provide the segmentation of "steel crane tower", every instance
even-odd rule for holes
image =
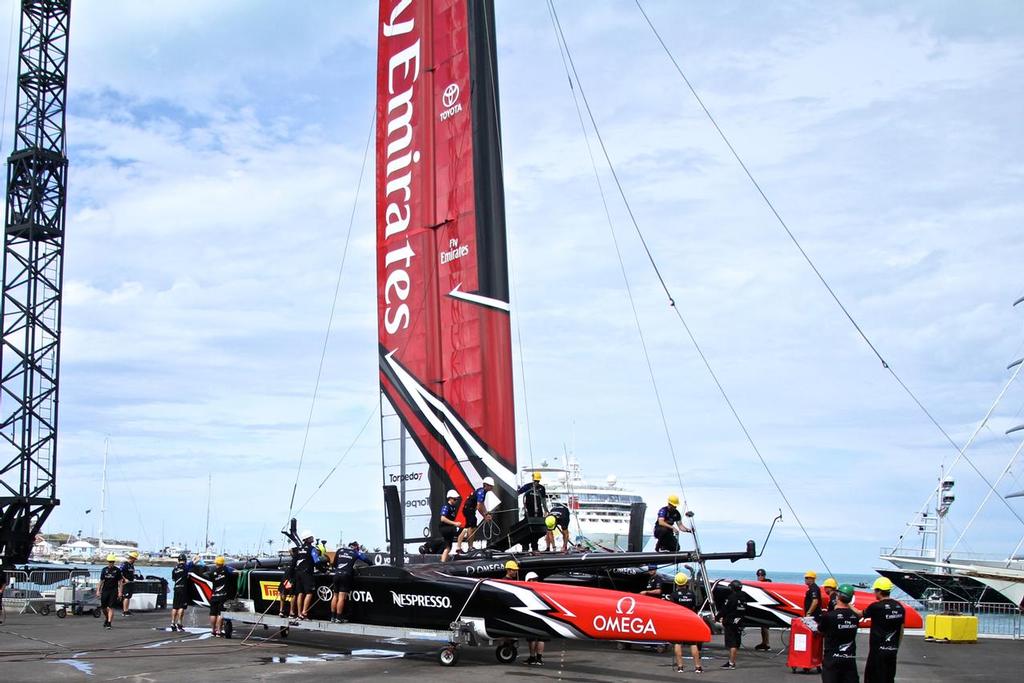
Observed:
[[[0,302],[2,329],[0,364],[0,565],[27,562],[37,532],[58,502],[56,489],[59,364],[67,169],[65,119],[70,0],[22,0],[14,145],[8,163],[3,259],[3,287]]]

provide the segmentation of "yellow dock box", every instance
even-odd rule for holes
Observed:
[[[957,643],[970,643],[977,642],[978,620],[976,616],[941,614],[928,614],[925,620],[925,639],[930,641]]]

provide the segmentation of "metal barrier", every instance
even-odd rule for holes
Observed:
[[[954,614],[969,615],[978,617],[978,635],[985,635],[1021,639],[1024,635],[1022,631],[1022,623],[1024,619],[1021,609],[1011,604],[999,603],[978,603],[951,601],[930,601],[926,603],[921,603],[914,601],[909,601],[924,614]]]
[[[45,569],[4,570],[7,586],[4,592],[4,606],[12,612],[21,613],[32,612],[45,615],[54,607],[55,597],[59,589],[72,585],[76,578],[90,576],[90,571],[86,569],[58,569],[49,568]]]

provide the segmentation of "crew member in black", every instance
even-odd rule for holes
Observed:
[[[225,565],[225,557],[217,556],[215,561],[213,569],[207,572],[207,578],[211,581],[212,587],[209,610],[212,635],[217,638],[223,634],[221,630],[223,621],[222,613],[224,605],[228,597],[229,585],[234,573],[234,569]]]
[[[554,529],[559,530],[562,540],[562,553],[568,553],[569,549],[569,537],[570,511],[568,507],[561,503],[556,503],[551,507],[550,512],[545,521],[549,531],[547,537],[548,551],[554,551]]]
[[[823,611],[831,611],[837,608],[837,604],[838,594],[837,595],[838,583],[834,578],[830,577],[824,581],[821,587],[825,594]]]
[[[457,521],[458,507],[457,508],[458,492],[454,489],[447,491],[446,502],[441,508],[439,516],[439,528],[444,547],[441,557],[441,562],[446,562],[448,561],[452,546],[458,536],[460,529]]]
[[[121,569],[115,565],[116,555],[108,554],[107,559],[108,565],[101,570],[99,580],[100,604],[105,618],[103,626],[106,630],[111,628],[115,605],[119,604],[121,600],[121,587],[123,580]]]
[[[490,520],[490,516],[486,509],[485,502],[487,493],[493,490],[494,482],[492,477],[488,476],[483,478],[482,485],[470,494],[464,502],[462,510],[465,521],[465,526],[457,539],[457,553],[463,553],[462,545],[465,541],[469,543],[469,549],[473,550],[473,540],[481,517],[486,520]]]
[[[754,650],[763,651],[770,651],[770,646],[769,638],[770,636],[770,628],[763,626],[761,628],[761,643],[755,646]],[[759,582],[771,582],[771,579],[767,577],[765,569],[759,568],[756,572],[756,580]]]
[[[294,599],[294,583],[295,563],[298,549],[293,546],[290,550],[291,561],[284,567],[284,571],[281,582],[278,587],[279,605],[278,615],[284,618],[289,617],[289,602],[291,602],[291,616],[297,619],[298,613],[297,600]]]
[[[868,654],[864,678],[865,683],[892,683],[895,679],[898,650],[902,636],[906,614],[904,606],[889,596],[893,586],[892,581],[885,577],[877,579],[873,585],[876,601],[870,604],[864,609],[862,616],[871,620]]]
[[[856,638],[859,625],[859,617],[849,606],[854,594],[854,588],[848,584],[842,584],[835,592],[837,596],[837,609],[821,612],[814,618],[823,637],[822,679],[823,683],[860,683],[856,665]]]
[[[654,535],[657,540],[655,552],[677,552],[679,548],[677,534],[679,530],[691,534],[691,529],[682,524],[682,515],[678,509],[679,497],[674,494],[668,497],[667,504],[659,510],[657,519],[654,529]]]
[[[312,605],[315,586],[314,571],[320,560],[319,551],[313,546],[314,536],[312,531],[306,530],[301,535],[302,544],[298,549],[293,561],[294,573],[294,592],[297,608],[298,618],[303,620],[308,619],[308,612]]]
[[[543,518],[547,516],[548,506],[547,496],[545,487],[541,483],[542,476],[540,471],[534,471],[531,481],[523,485],[517,490],[517,494],[523,496],[524,513],[527,518]],[[528,544],[530,551],[539,552],[539,539],[533,539]]]
[[[651,597],[662,597],[663,593],[662,588],[662,579],[658,572],[658,566],[650,563],[647,567],[649,579],[645,587],[639,594]]]
[[[696,613],[698,609],[696,596],[689,586],[688,576],[683,572],[677,572],[674,581],[674,591],[663,597],[667,600],[687,608]],[[701,643],[674,643],[674,659],[676,671],[682,673],[684,669],[683,662],[683,647],[689,645],[695,668],[694,673],[703,673],[700,656]]]
[[[545,647],[545,641],[537,639],[527,639],[529,651],[529,657],[524,663],[528,665],[543,666],[543,654]],[[527,582],[539,581],[539,575],[534,572],[528,572],[523,579]]]
[[[362,550],[358,541],[351,541],[347,547],[337,549],[332,562],[332,571],[333,575],[332,584],[333,595],[331,603],[332,623],[342,623],[346,620],[343,614],[347,598],[352,588],[354,577],[354,566],[356,561],[360,560],[368,564],[372,564],[371,560]]]
[[[810,570],[805,573],[805,583],[807,587],[803,604],[804,616],[815,617],[820,613],[822,601],[820,589],[816,583],[816,572]]]
[[[738,650],[741,646],[744,617],[746,613],[746,604],[742,594],[742,583],[738,580],[732,580],[729,585],[730,591],[717,618],[722,622],[724,633],[725,646],[729,651],[729,660],[720,667],[726,669],[735,669]]]
[[[178,555],[178,563],[172,570],[171,574],[173,586],[173,596],[171,616],[171,631],[184,631],[183,618],[185,611],[189,605],[191,594],[188,576],[192,569],[194,563],[186,561],[187,556],[183,553]]]
[[[131,616],[130,605],[130,601],[133,594],[135,575],[135,568],[134,564],[139,555],[138,551],[131,551],[126,561],[120,567],[122,574],[122,581],[121,592],[123,616]]]
[[[3,596],[7,585],[6,572],[0,567],[0,625],[4,622],[5,618],[5,614],[3,608]]]

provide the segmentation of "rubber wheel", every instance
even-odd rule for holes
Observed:
[[[56,615],[58,618],[63,619],[67,616],[67,612],[66,608],[63,607],[58,609],[57,608]]]
[[[445,647],[439,653],[438,660],[440,665],[448,667],[453,666],[458,662],[459,656],[457,648],[453,647]]]
[[[496,659],[503,664],[508,664],[515,661],[518,653],[516,646],[506,643],[497,647],[495,651]]]
[[[92,616],[95,618],[100,618],[102,614],[102,612],[101,608],[97,607],[92,609]]]
[[[286,627],[281,629],[280,633],[280,637],[283,639],[287,639],[289,635],[289,629]]]
[[[233,622],[230,620],[226,620],[223,622],[222,631],[223,637],[226,639],[231,639],[233,632]]]
[[[50,614],[50,609],[49,605],[43,605],[39,611],[42,616],[46,616]]]

